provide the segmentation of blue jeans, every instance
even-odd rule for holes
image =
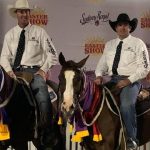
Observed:
[[[141,86],[140,82],[135,82],[125,87],[121,90],[120,97],[120,110],[122,117],[123,120],[126,128],[127,138],[133,138],[131,139],[136,140],[137,130],[137,126],[136,113],[136,109],[135,105],[137,100],[137,97],[139,93]],[[110,82],[116,83],[121,80],[125,78],[125,77],[117,75],[116,76],[112,76],[112,80],[111,78]]]
[[[41,120],[40,118],[40,124],[41,126],[45,126],[49,125],[52,119],[52,106],[49,95],[48,90],[47,84],[46,83],[44,79],[39,75],[34,75],[34,74],[35,73],[40,69],[37,67],[33,68],[24,68],[20,70],[20,71],[32,73],[33,74],[34,76],[33,79],[30,84],[34,96],[37,101],[39,108]]]

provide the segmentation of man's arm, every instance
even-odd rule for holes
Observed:
[[[103,77],[102,77],[105,72],[107,72],[108,68],[106,60],[106,51],[107,45],[106,43],[104,51],[100,59],[99,60],[98,64],[97,64],[95,72],[96,78],[94,81],[95,83],[99,85],[102,84],[103,80]]]
[[[44,62],[43,66],[41,66],[40,70],[35,74],[39,74],[44,78],[46,78],[46,74],[49,69],[54,65],[56,64],[58,59],[58,55],[54,46],[50,38],[44,29],[43,28],[41,35],[41,44],[43,51],[44,55],[43,53],[45,59]]]
[[[137,42],[136,60],[137,60],[136,64],[137,62],[137,68],[134,74],[133,74],[129,77],[128,78],[130,81],[132,83],[141,79],[145,78],[150,70],[150,67],[149,56],[147,48],[145,44],[141,39],[138,44]]]

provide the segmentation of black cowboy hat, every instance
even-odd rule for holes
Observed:
[[[136,29],[138,21],[137,18],[135,18],[131,20],[130,19],[128,15],[124,13],[121,14],[120,13],[117,19],[117,21],[112,22],[114,21],[109,20],[109,23],[113,30],[116,32],[116,26],[118,23],[122,23],[125,22],[129,23],[130,27],[131,25],[131,29],[130,33],[134,31]]]

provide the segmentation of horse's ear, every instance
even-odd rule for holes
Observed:
[[[89,58],[89,54],[87,57],[80,61],[81,62],[76,63],[76,65],[78,68],[82,68],[85,64],[88,58]]]
[[[62,52],[60,52],[59,57],[59,62],[63,67],[66,63],[66,61],[64,55],[63,56]]]

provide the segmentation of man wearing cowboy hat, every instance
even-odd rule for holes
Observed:
[[[14,27],[7,32],[5,36],[1,55],[1,64],[7,72],[11,77],[16,77],[15,72],[17,71],[24,72],[28,72],[33,73],[34,77],[31,83],[31,87],[34,95],[37,100],[39,106],[41,117],[42,118],[40,124],[42,126],[46,126],[50,123],[52,116],[51,111],[52,111],[50,107],[51,105],[49,98],[48,89],[46,83],[46,74],[47,70],[57,63],[57,53],[52,42],[50,38],[44,29],[40,27],[35,25],[31,25],[29,22],[30,12],[32,9],[30,8],[27,0],[16,0],[16,4],[10,7],[9,8],[9,12],[12,17],[17,18],[17,26]],[[23,50],[21,51],[23,52],[19,52],[19,49]],[[22,33],[22,37],[21,39],[21,35]],[[20,47],[18,43],[20,43]]]
[[[146,77],[149,71],[149,59],[148,52],[146,46],[142,40],[138,38],[131,36],[130,33],[131,33],[136,29],[138,20],[135,18],[131,20],[127,14],[122,13],[118,16],[117,21],[112,22],[114,21],[109,20],[109,23],[112,29],[117,33],[118,37],[115,39],[111,40],[106,43],[105,48],[103,54],[100,59],[95,70],[96,78],[94,82],[99,85],[100,84],[102,84],[103,80],[102,76],[107,72],[110,77],[111,75],[111,78],[110,83],[114,83],[116,88],[117,89],[121,89],[120,96],[120,111],[126,128],[127,138],[127,148],[130,149],[136,149],[137,147],[137,141],[136,136],[137,132],[136,115],[135,105],[138,94],[141,86],[139,80],[140,80]]]

